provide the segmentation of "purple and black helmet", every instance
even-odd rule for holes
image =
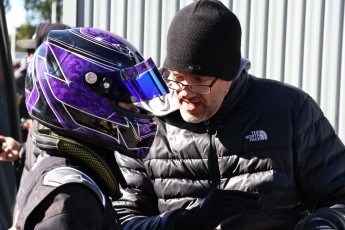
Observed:
[[[137,102],[151,99],[165,94],[169,92],[152,59],[145,60],[137,49],[124,38],[107,31],[91,28],[75,28],[66,30],[52,30],[43,44],[37,49],[29,66],[26,82],[26,106],[31,116],[57,133],[61,133],[109,148],[118,150],[125,154],[143,157],[147,154],[156,132],[156,127],[152,115],[145,111],[137,113],[118,107],[118,102]]]

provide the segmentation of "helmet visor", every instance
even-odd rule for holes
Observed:
[[[156,97],[162,96],[170,92],[169,91],[160,74],[152,59],[150,58],[146,60],[131,67],[120,70],[120,84],[124,87],[119,87],[114,91],[122,91],[123,96],[127,94],[131,95],[131,102],[138,102],[152,99]]]

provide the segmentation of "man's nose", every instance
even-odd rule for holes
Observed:
[[[195,94],[191,91],[187,85],[183,85],[182,87],[181,85],[181,89],[179,93],[180,98],[184,98],[185,99],[193,97]]]

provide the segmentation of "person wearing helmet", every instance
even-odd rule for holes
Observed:
[[[16,215],[13,228],[18,229],[121,229],[117,216],[111,202],[121,197],[120,186],[126,188],[126,183],[119,169],[114,156],[114,150],[131,157],[140,158],[146,156],[157,131],[153,115],[143,109],[136,108],[132,103],[148,100],[166,94],[168,90],[161,77],[152,59],[145,60],[137,49],[125,39],[110,32],[98,29],[81,27],[64,30],[52,30],[43,44],[38,47],[29,66],[25,87],[27,109],[31,117],[48,128],[34,131],[33,141],[40,152],[38,159],[22,185],[17,197]]]

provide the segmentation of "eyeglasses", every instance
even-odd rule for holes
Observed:
[[[169,81],[167,84],[167,85],[170,89],[177,90],[182,90],[183,88],[183,87],[187,86],[190,91],[195,94],[209,94],[211,90],[211,89],[217,80],[219,78],[215,78],[212,82],[212,83],[208,85],[206,84],[184,84],[180,82],[177,82],[173,80],[167,79]]]

